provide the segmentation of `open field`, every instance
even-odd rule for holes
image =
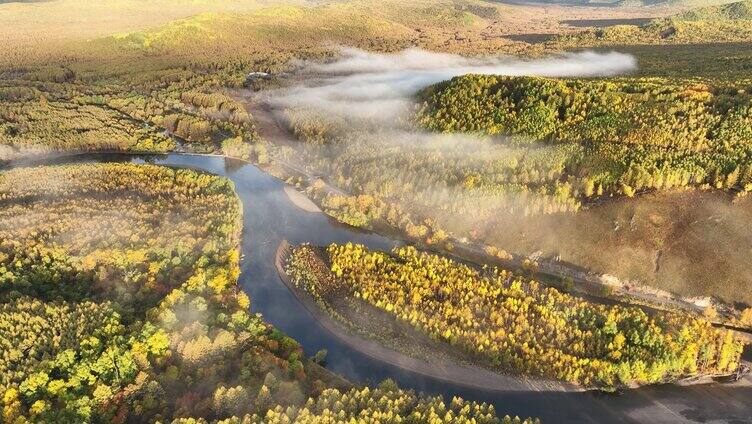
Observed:
[[[634,55],[638,61],[638,68],[634,74],[641,76],[692,78],[727,80],[732,79],[747,79],[752,77],[752,55],[750,47],[752,43],[748,42],[738,43],[667,45],[615,45],[602,49],[609,50],[616,50]]]
[[[11,43],[32,43],[57,41],[67,39],[88,39],[108,35],[117,32],[133,31],[164,24],[170,21],[202,13],[247,13],[262,8],[278,4],[305,5],[305,1],[277,1],[259,0],[229,1],[205,1],[160,0],[145,2],[134,0],[106,0],[93,3],[81,0],[54,0],[34,2],[0,2],[0,37]],[[50,27],[56,30],[49,31]]]

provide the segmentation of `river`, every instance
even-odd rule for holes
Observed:
[[[301,343],[309,356],[321,349],[327,349],[326,367],[356,383],[376,383],[386,378],[393,378],[404,388],[410,388],[428,394],[442,394],[448,402],[452,396],[492,403],[500,415],[538,416],[546,423],[656,423],[707,422],[752,423],[752,378],[749,374],[739,382],[723,384],[717,383],[685,387],[667,385],[646,387],[614,395],[591,392],[581,393],[477,390],[415,374],[394,365],[375,360],[345,345],[318,324],[281,281],[274,265],[275,252],[280,242],[285,239],[293,243],[307,242],[318,245],[349,241],[363,244],[373,249],[387,250],[401,243],[385,237],[342,225],[322,214],[307,212],[293,205],[284,191],[284,183],[252,165],[240,161],[213,156],[174,154],[155,156],[139,156],[123,154],[85,154],[23,163],[17,166],[79,162],[118,162],[151,163],[168,166],[190,168],[230,178],[234,183],[244,209],[240,284],[251,298],[253,311],[263,313],[264,319]],[[750,361],[750,349],[746,349],[746,359]]]

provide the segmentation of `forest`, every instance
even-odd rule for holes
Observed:
[[[510,143],[529,147],[533,151],[540,149],[558,151],[569,150],[560,168],[567,170],[554,180],[555,184],[567,184],[574,188],[573,194],[582,199],[616,192],[631,197],[637,192],[652,189],[660,190],[690,186],[706,186],[747,191],[752,188],[752,176],[749,169],[752,120],[748,81],[713,83],[668,81],[664,79],[558,80],[535,78],[467,75],[428,89],[421,94],[423,103],[416,117],[418,124],[430,130],[446,132],[465,132],[504,136],[516,136]],[[522,182],[534,187],[547,184],[547,168],[516,175]]]
[[[421,398],[410,392],[401,391],[392,383],[387,381],[374,388],[352,389],[344,393],[334,389],[327,389],[316,399],[310,399],[301,408],[277,408],[270,410],[262,417],[257,416],[220,420],[219,424],[285,424],[293,422],[304,424],[331,423],[343,424],[354,422],[382,422],[386,420],[393,422],[462,423],[505,424],[540,424],[538,420],[523,419],[507,417],[498,418],[492,406],[465,402],[458,398],[453,398],[449,406],[440,398]],[[189,418],[176,420],[175,424],[204,424],[206,420]]]
[[[387,382],[378,388],[357,387],[330,373],[306,356],[298,343],[270,325],[250,309],[250,299],[238,288],[241,206],[230,180],[193,171],[146,165],[114,164],[85,164],[13,169],[0,174],[0,383],[3,422],[165,422],[281,422],[358,417],[375,417],[388,412],[423,422],[460,419],[492,423],[523,423],[523,419],[497,418],[491,406],[456,399],[446,405],[438,398],[423,398]]]
[[[80,83],[71,69],[60,67],[3,80],[0,90],[0,146],[0,160],[10,160],[16,157],[53,151],[70,150],[79,151],[102,150],[158,153],[176,150],[187,150],[199,152],[225,152],[234,156],[247,159],[253,154],[257,138],[251,118],[242,105],[225,95],[207,89],[216,85],[216,76],[202,76],[176,69],[128,76],[118,83]]]
[[[729,374],[739,369],[742,342],[694,315],[591,302],[565,292],[572,278],[556,278],[554,290],[536,274],[541,265],[571,266],[589,275],[616,275],[628,288],[645,284],[688,296],[713,296],[705,310],[709,319],[728,306],[734,325],[752,326],[752,296],[746,246],[750,238],[752,103],[750,1],[690,10],[687,3],[664,2],[651,8],[594,5],[577,8],[469,0],[225,1],[56,0],[49,2],[0,2],[0,120],[0,167],[34,157],[74,152],[183,153],[215,154],[243,159],[304,188],[325,212],[341,222],[402,238],[409,246],[385,253],[350,244],[295,249],[287,268],[294,281],[324,304],[337,295],[369,307],[494,371],[572,382],[583,388],[618,389],[701,376]],[[310,352],[264,319],[238,284],[243,209],[230,180],[190,170],[131,164],[84,164],[0,169],[0,422],[102,422],[249,423],[444,422],[535,424],[538,419],[511,418],[487,403],[427,396],[386,381],[377,386],[354,384],[326,370],[325,351]],[[416,107],[387,125],[349,121],[323,111],[288,108],[270,113],[290,141],[263,136],[270,123],[263,113],[281,89],[321,77],[310,70],[341,58],[343,46],[389,54],[413,47],[470,58],[519,56],[523,62],[585,48],[633,54],[638,65],[631,76],[585,79],[465,75],[427,88],[408,100]],[[462,264],[435,253],[456,251],[459,245],[475,248],[510,270]],[[623,16],[648,23],[582,28],[573,21]],[[514,40],[514,36],[546,35],[544,42]]]
[[[359,299],[435,338],[483,359],[498,371],[541,376],[575,383],[588,387],[626,387],[672,381],[685,377],[732,373],[739,367],[743,343],[728,330],[714,328],[706,321],[681,313],[648,313],[636,306],[602,305],[564,293],[526,277],[493,267],[475,268],[438,255],[422,252],[411,246],[397,248],[389,253],[369,250],[361,245],[349,243],[340,245],[334,244],[319,252],[309,245],[301,245],[293,250],[286,262],[286,269],[293,282],[322,302],[342,296]]]

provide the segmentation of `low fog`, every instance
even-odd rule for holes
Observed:
[[[409,199],[414,213],[422,209],[437,214],[442,211],[447,229],[459,232],[489,222],[498,213],[521,213],[531,195],[517,191],[502,192],[467,189],[464,179],[496,169],[492,179],[514,169],[523,161],[535,155],[536,146],[499,143],[500,138],[463,134],[444,134],[428,132],[414,126],[409,118],[414,109],[415,95],[427,86],[469,73],[493,75],[559,77],[593,77],[623,74],[637,69],[634,56],[616,52],[600,53],[593,52],[565,53],[550,57],[530,60],[497,57],[471,58],[412,49],[393,54],[374,53],[349,48],[341,50],[341,56],[328,63],[301,62],[292,86],[267,93],[278,119],[294,127],[296,119],[303,132],[313,131],[315,136],[326,138],[315,143],[299,143],[297,157],[288,157],[316,174],[329,176],[330,180],[347,179],[350,186],[342,189]],[[376,187],[392,186],[392,193],[374,193]],[[558,149],[547,145],[547,152]],[[562,171],[552,168],[553,175]]]
[[[567,53],[543,59],[527,60],[508,58],[467,58],[455,55],[436,53],[418,49],[410,49],[394,54],[382,54],[347,48],[341,50],[341,57],[333,62],[324,64],[302,63],[302,74],[306,76],[305,82],[270,96],[278,106],[286,107],[309,108],[349,117],[388,120],[401,115],[411,103],[413,96],[420,90],[430,85],[469,73],[516,76],[567,77],[588,77],[611,76],[627,73],[636,69],[636,61],[633,56],[616,52],[602,53],[591,52]]]
[[[330,138],[323,142],[327,146],[303,145],[298,158],[304,158],[301,164],[316,174],[335,177],[338,171],[345,172],[353,185],[370,194],[369,186],[405,187],[401,194],[411,197],[414,206],[436,211],[472,209],[472,216],[466,213],[448,219],[456,229],[478,226],[478,222],[486,221],[502,210],[510,211],[500,204],[501,198],[517,212],[522,211],[529,196],[517,200],[519,192],[491,193],[480,190],[467,190],[460,180],[472,174],[499,168],[500,163],[511,170],[538,148],[533,145],[498,143],[501,138],[467,134],[444,134],[428,132],[414,126],[409,118],[414,109],[415,95],[427,86],[466,74],[556,77],[594,77],[624,74],[636,70],[636,60],[633,56],[616,52],[599,53],[595,52],[565,53],[545,58],[526,60],[504,57],[469,58],[455,55],[431,52],[415,48],[392,54],[373,53],[351,48],[342,48],[340,57],[328,63],[300,62],[292,86],[270,92],[268,97],[281,122],[297,120]],[[437,171],[448,177],[444,179],[431,178]],[[547,146],[547,152],[559,148]]]

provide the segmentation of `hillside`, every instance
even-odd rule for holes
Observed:
[[[671,19],[675,21],[706,21],[747,20],[752,20],[752,1],[745,1],[735,2],[726,4],[695,9],[676,15]]]
[[[707,185],[729,188],[752,186],[752,180],[747,180],[746,165],[752,151],[749,139],[752,129],[749,113],[752,104],[746,90],[748,83],[713,86],[646,79],[603,81],[546,79],[527,77],[503,77],[467,75],[428,89],[421,95],[424,102],[417,118],[419,124],[428,129],[447,132],[470,132],[494,135],[516,135],[525,139],[542,141],[551,146],[573,143],[582,147],[564,165],[570,171],[569,180],[586,197],[599,193],[621,193],[631,196],[635,190]]]
[[[407,4],[391,1],[379,6],[368,0],[354,0],[342,2],[272,1],[256,1],[182,2],[178,0],[161,0],[145,3],[132,0],[119,1],[107,0],[95,5],[77,0],[57,0],[48,6],[33,4],[0,4],[0,36],[9,41],[2,49],[37,46],[43,43],[53,43],[77,54],[95,57],[107,52],[110,57],[113,52],[98,49],[119,48],[178,53],[185,53],[184,47],[200,45],[211,56],[234,53],[234,57],[282,47],[310,48],[326,41],[343,44],[351,43],[377,46],[382,40],[441,41],[451,40],[455,31],[479,26],[499,17],[505,6],[474,0],[432,2],[424,0]],[[54,27],[54,32],[39,32],[42,27]],[[72,40],[94,42],[70,45]],[[40,14],[41,7],[47,12],[42,17],[32,19]],[[148,19],[139,19],[139,14],[149,15]],[[20,56],[25,63],[31,58]],[[86,22],[79,21],[83,15]],[[421,27],[421,33],[414,32]]]
[[[14,42],[49,42],[68,38],[87,39],[108,35],[114,32],[133,31],[164,24],[172,20],[185,18],[202,13],[246,13],[265,7],[277,5],[305,5],[310,3],[305,0],[217,0],[213,1],[201,0],[155,0],[151,1],[131,0],[99,0],[94,2],[83,0],[43,0],[41,1],[0,1],[0,38]]]
[[[711,83],[653,78],[627,78],[608,80],[558,80],[541,78],[468,75],[429,88],[423,92],[416,123],[430,130],[491,135],[522,158],[501,185],[498,173],[476,172],[472,185],[495,190],[526,186],[528,192],[542,192],[544,187],[560,195],[564,192],[591,207],[565,218],[505,219],[498,214],[487,217],[504,229],[514,228],[525,234],[525,239],[494,230],[487,234],[500,248],[551,253],[614,275],[636,277],[653,285],[692,295],[703,294],[721,296],[727,300],[752,301],[746,290],[748,274],[734,246],[745,243],[747,235],[738,226],[749,213],[749,199],[743,196],[752,186],[749,163],[752,152],[752,119],[748,80]],[[615,201],[612,196],[635,196],[641,193],[653,193],[644,198]],[[685,190],[689,188],[716,189],[716,194]],[[477,202],[472,210],[480,210],[483,204]],[[487,149],[485,143],[478,142],[478,149]],[[531,161],[538,156],[548,160]]]
[[[699,8],[665,18],[657,18],[641,26],[631,25],[618,25],[610,27],[588,30],[580,33],[558,37],[550,43],[550,47],[567,48],[590,46],[649,44],[688,44],[738,42],[752,42],[752,19],[749,0],[722,5]]]

